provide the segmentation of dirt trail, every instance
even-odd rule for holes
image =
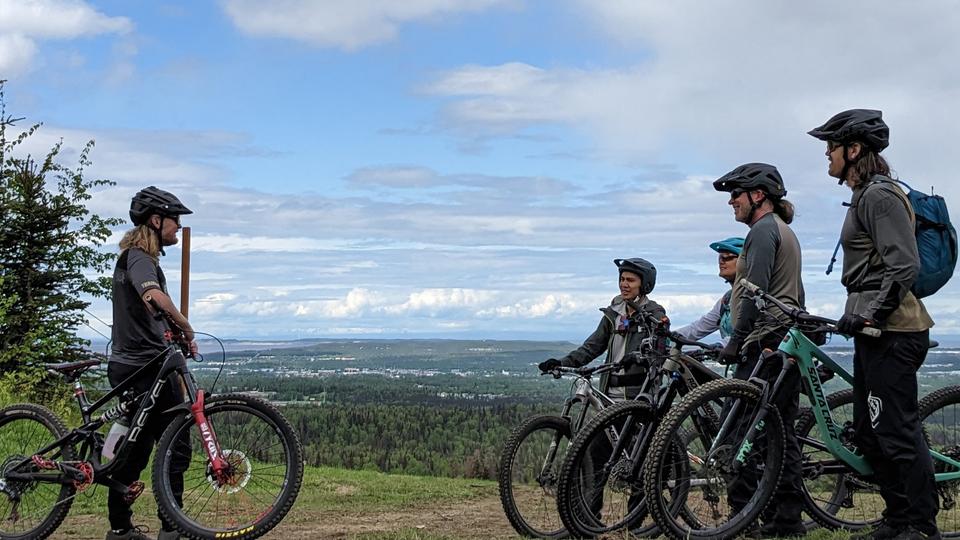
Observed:
[[[278,528],[262,538],[278,540],[348,539],[363,534],[415,529],[424,533],[468,540],[518,538],[505,518],[498,497],[484,497],[465,502],[406,509],[395,512],[356,512],[335,514],[296,506]],[[105,535],[107,524],[104,517],[85,515],[70,515],[52,538],[59,540],[101,540]],[[152,537],[158,532],[159,524],[154,518],[145,522],[150,529]]]

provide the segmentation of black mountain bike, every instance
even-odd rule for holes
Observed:
[[[592,377],[604,373],[618,370],[631,363],[622,361],[593,367],[559,367],[548,373],[558,379],[567,374],[574,377],[569,396],[558,415],[541,415],[528,418],[514,429],[504,446],[500,459],[498,479],[500,498],[506,516],[516,531],[523,536],[543,538],[562,538],[568,535],[557,513],[556,494],[561,465],[568,449],[572,436],[582,428],[589,414],[595,414],[615,402],[592,385]]]
[[[683,396],[706,382],[716,380],[722,377],[704,365],[703,361],[716,358],[718,351],[712,346],[686,339],[675,333],[670,333],[667,324],[661,324],[654,334],[660,344],[641,359],[647,367],[647,377],[638,395],[632,400],[619,403],[605,409],[575,436],[563,464],[557,496],[557,507],[564,524],[576,537],[593,537],[626,527],[634,535],[653,534],[658,528],[648,516],[640,475],[645,456],[659,419],[679,395]],[[703,421],[714,425],[720,420],[715,415],[704,417]],[[695,346],[698,351],[682,353],[679,348],[684,345]],[[666,337],[675,344],[668,352]]]
[[[139,438],[150,416],[162,412],[178,413],[160,438],[153,462],[152,487],[160,512],[186,537],[196,539],[251,539],[264,535],[281,521],[294,504],[302,482],[303,459],[301,443],[290,424],[273,405],[256,397],[237,393],[212,396],[198,387],[188,368],[182,340],[170,335],[170,345],[150,362],[94,403],[89,402],[79,376],[101,363],[99,359],[47,365],[47,370],[72,384],[84,425],[69,431],[62,420],[44,406],[27,403],[13,405],[0,410],[0,540],[42,539],[51,535],[64,520],[77,494],[97,483],[118,491],[132,503],[145,488],[141,481],[125,486],[111,477],[125,466],[128,447]],[[105,463],[100,460],[105,438],[97,429],[136,410],[126,437],[117,444],[114,458]],[[185,402],[167,411],[153,410],[164,384],[183,385]],[[138,374],[160,365],[159,372],[149,392],[138,395],[129,390]],[[182,470],[184,463],[182,506],[176,502],[171,481],[172,466]],[[120,403],[93,416],[115,397]]]

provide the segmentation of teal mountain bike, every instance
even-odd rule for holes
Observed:
[[[854,378],[804,335],[804,331],[836,331],[834,321],[788,306],[743,280],[762,310],[769,304],[776,306],[793,322],[777,351],[765,351],[756,369],[764,362],[777,362],[782,369],[774,383],[752,376],[749,380],[720,380],[701,386],[667,413],[653,439],[642,475],[650,512],[664,534],[674,539],[691,538],[706,540],[734,538],[753,524],[770,501],[780,477],[784,453],[784,434],[780,415],[769,399],[777,392],[788,368],[800,369],[803,390],[812,406],[797,422],[796,434],[801,445],[806,511],[815,520],[826,527],[856,529],[879,523],[884,505],[877,488],[871,480],[872,469],[853,444],[849,423],[838,423],[830,409],[843,410],[844,401],[853,401],[842,393],[825,397],[817,368],[818,362],[850,384]],[[944,537],[960,537],[960,509],[956,505],[960,476],[960,388],[952,387],[936,391],[922,400],[920,411],[935,467],[937,487],[941,502],[938,523]],[[732,505],[728,497],[728,486],[746,472],[757,478],[756,487],[745,504]],[[704,409],[713,409],[723,418],[718,430],[705,429],[699,419]],[[676,441],[686,435],[686,452],[677,452]],[[878,335],[879,329],[865,328],[865,334]],[[675,473],[681,466],[688,468],[681,477]]]

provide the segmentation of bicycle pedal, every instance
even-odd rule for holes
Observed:
[[[135,481],[127,487],[127,492],[123,496],[124,502],[129,505],[133,504],[137,498],[141,495],[144,490],[145,486],[144,482],[140,481]]]

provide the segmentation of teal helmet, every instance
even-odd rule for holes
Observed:
[[[731,237],[723,240],[711,243],[710,248],[717,252],[729,252],[740,256],[745,240],[741,237]]]

